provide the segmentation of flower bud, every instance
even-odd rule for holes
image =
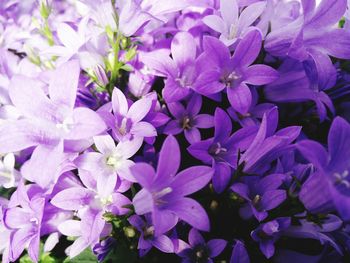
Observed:
[[[100,65],[96,65],[94,68],[94,73],[97,79],[98,85],[102,86],[106,86],[109,82],[108,78],[103,67]]]
[[[39,6],[40,14],[45,20],[48,19],[49,16],[52,10],[52,5],[51,0],[39,0]]]

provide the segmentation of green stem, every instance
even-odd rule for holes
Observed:
[[[113,69],[111,75],[111,81],[112,85],[114,84],[116,80],[119,76],[119,57],[120,45],[121,35],[118,31],[116,41],[113,46],[114,54]]]

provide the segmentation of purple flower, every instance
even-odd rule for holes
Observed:
[[[156,75],[167,77],[164,88],[162,92],[164,98],[167,103],[175,102],[184,98],[190,94],[192,90],[199,92],[204,95],[211,95],[223,89],[223,87],[215,85],[213,83],[219,76],[218,71],[214,69],[203,67],[205,57],[201,56],[197,57],[197,45],[195,40],[191,34],[187,32],[180,32],[176,34],[171,43],[171,50],[172,60],[169,56],[168,52],[165,50],[156,50],[156,51],[143,54],[141,60],[148,67],[157,71]]]
[[[129,160],[141,147],[143,139],[139,137],[132,140],[119,142],[116,146],[112,137],[108,135],[104,135],[100,136],[94,136],[94,142],[96,147],[99,152],[87,152],[81,155],[73,161],[79,167],[77,168],[88,171],[96,175],[97,185],[98,192],[103,193],[105,197],[110,195],[113,192],[117,182],[117,176],[129,181],[135,181],[128,169],[135,163],[133,161]]]
[[[225,45],[230,46],[234,44],[249,28],[257,19],[261,15],[264,10],[266,6],[266,2],[259,2],[251,4],[247,7],[239,14],[239,6],[237,0],[220,0],[220,10],[221,16],[215,15],[210,15],[203,18],[203,22],[211,28],[216,31],[220,33],[220,39]]]
[[[259,242],[261,252],[267,257],[265,258],[270,258],[274,255],[275,251],[274,243],[279,239],[280,235],[280,231],[281,231],[288,228],[289,227],[291,223],[291,219],[289,218],[283,217],[285,218],[278,218],[276,219],[260,225],[260,226],[251,233],[251,237],[256,241]]]
[[[15,195],[13,203],[5,210],[4,217],[4,225],[11,230],[9,254],[10,261],[16,261],[22,253],[24,249],[28,246],[28,254],[33,261],[37,262],[39,258],[39,248],[41,227],[44,210],[45,199],[40,197],[34,197],[29,199],[24,183],[20,181],[20,183],[14,195]]]
[[[343,219],[350,220],[349,198],[350,192],[349,172],[348,172],[350,165],[348,159],[343,157],[349,155],[350,135],[350,124],[342,118],[336,117],[331,126],[328,137],[328,152],[318,142],[307,140],[300,141],[297,146],[306,159],[313,163],[317,170],[303,185],[300,194],[300,199],[308,209],[315,212],[330,211],[335,206]],[[313,199],[310,198],[313,194]]]
[[[8,204],[8,200],[4,198],[0,197],[0,254],[2,254],[2,262],[4,263],[8,263],[10,259],[9,257],[10,241],[11,230],[10,230],[5,226],[4,221],[4,212],[6,209]]]
[[[331,60],[329,56],[345,59],[350,58],[350,32],[345,30],[334,27],[334,26],[344,14],[346,9],[346,0],[322,0],[316,9],[316,4],[315,0],[306,1],[302,1],[303,15],[286,26],[280,28],[271,32],[267,37],[265,47],[267,51],[276,56],[288,56],[301,61],[305,61],[308,67],[312,67],[314,70],[310,72],[314,82],[318,85],[321,90],[329,88],[335,84],[336,72]]]
[[[58,68],[53,74],[50,80],[49,90],[50,100],[43,90],[44,86],[42,82],[22,76],[17,76],[12,79],[12,84],[10,94],[11,99],[13,103],[21,112],[24,118],[14,121],[9,121],[0,127],[0,152],[4,153],[19,151],[37,145],[28,164],[28,169],[33,171],[31,179],[43,187],[47,187],[60,176],[57,171],[60,169],[60,161],[64,158],[63,151],[63,142],[69,145],[87,139],[104,131],[106,126],[102,119],[93,111],[87,108],[78,107],[74,108],[80,71],[77,61],[70,61]]]
[[[240,241],[239,240],[235,240],[235,243],[233,247],[232,254],[230,259],[230,263],[250,263],[249,255],[248,254],[244,244]]]
[[[231,168],[237,168],[237,158],[240,150],[244,150],[248,147],[247,144],[256,131],[256,127],[249,127],[242,129],[231,135],[232,129],[232,122],[228,115],[221,109],[217,107],[214,117],[215,130],[214,137],[206,140],[194,143],[190,146],[188,148],[189,153],[206,164],[211,164],[215,172],[213,178],[213,185],[215,190],[220,193],[226,188],[231,177]]]
[[[168,236],[164,234],[166,232],[171,229],[174,225],[169,225],[169,229],[164,229],[164,233],[159,233],[157,236],[155,233],[155,228],[152,222],[151,216],[149,214],[145,216],[146,220],[145,222],[140,216],[136,215],[131,216],[128,220],[140,233],[140,237],[138,243],[138,248],[140,251],[140,256],[146,255],[151,248],[154,247],[165,253],[174,253],[174,247],[172,241]]]
[[[99,262],[103,262],[104,260],[112,249],[114,247],[115,247],[117,242],[116,241],[113,237],[109,237],[107,238],[94,246],[93,249],[94,254],[97,255],[97,258]]]
[[[186,108],[179,102],[174,102],[167,105],[169,110],[176,120],[171,120],[166,126],[163,133],[174,135],[184,132],[185,137],[190,144],[201,140],[201,136],[198,128],[210,128],[214,126],[214,122],[212,116],[208,114],[197,114],[201,111],[202,101],[201,95],[193,94],[189,100],[187,104]]]
[[[13,153],[9,153],[4,156],[4,157],[0,159],[0,186],[7,188],[10,188],[16,186],[20,178],[20,174],[19,173],[15,168],[15,156]]]
[[[252,95],[252,102],[250,107],[248,111],[245,115],[242,115],[234,110],[232,107],[228,108],[227,111],[232,119],[236,122],[237,122],[243,127],[255,125],[257,125],[261,122],[257,119],[262,119],[265,112],[267,112],[272,109],[275,105],[271,103],[262,103],[258,104],[258,101],[259,97],[256,89],[251,89]]]
[[[240,209],[240,215],[245,219],[250,218],[253,214],[257,220],[260,221],[264,220],[268,215],[268,211],[274,209],[287,199],[286,190],[278,189],[282,184],[286,177],[282,174],[272,174],[261,178],[254,176],[244,177],[242,183],[235,183],[231,186],[231,190],[236,193],[240,195],[243,199],[247,201],[247,205]]]
[[[177,174],[180,164],[180,151],[178,143],[174,137],[168,136],[163,145],[160,152],[158,164],[156,173],[153,167],[145,163],[138,163],[134,166],[130,168],[132,174],[143,188],[133,197],[133,203],[137,214],[140,215],[151,213],[156,235],[164,232],[169,229],[169,226],[174,226],[179,218],[192,226],[204,231],[209,231],[209,220],[205,211],[198,202],[186,196],[195,192],[207,185],[211,178],[213,173],[211,167],[201,166],[193,166]],[[170,155],[172,162],[167,161]]]
[[[203,39],[204,52],[203,55],[205,63],[205,67],[210,68],[214,67],[220,74],[216,81],[215,86],[221,87],[219,90],[227,88],[227,93],[228,99],[233,109],[243,115],[247,113],[252,103],[252,97],[251,92],[247,84],[258,85],[264,85],[275,81],[278,77],[278,73],[272,68],[266,65],[259,64],[255,65],[251,65],[259,54],[261,48],[262,40],[261,32],[257,29],[252,29],[245,34],[237,46],[232,57],[228,48],[220,41],[216,38],[207,36]],[[200,93],[205,95],[205,87],[200,87],[196,90]]]
[[[140,137],[142,138],[155,136],[157,133],[154,127],[149,123],[145,121],[142,121],[151,109],[152,103],[151,99],[145,98],[139,100],[133,103],[130,107],[126,98],[122,91],[117,88],[114,88],[112,96],[112,103],[113,115],[106,111],[101,111],[100,113],[102,117],[104,117],[108,125],[112,130],[114,136],[120,141],[131,140],[135,137]]]
[[[85,36],[85,32],[84,32],[86,25],[79,26],[79,31],[77,32],[69,25],[66,23],[60,23],[57,27],[57,37],[62,45],[51,46],[43,52],[43,55],[50,56],[55,56],[59,57],[58,62],[56,63],[60,64],[64,63],[69,60],[73,57],[77,57],[81,48],[89,40]]]
[[[302,63],[294,59],[285,59],[278,69],[280,76],[280,78],[274,82],[269,84],[264,87],[264,93],[267,99],[276,102],[301,102],[310,100],[315,102],[320,120],[323,121],[327,116],[327,108],[334,114],[334,107],[332,102],[326,93],[320,90],[317,83],[316,84],[307,77],[307,72]]]
[[[135,0],[131,0],[124,3],[122,2],[119,3],[121,6],[119,14],[119,26],[121,31],[125,36],[129,36],[133,35],[143,26],[152,20],[156,20],[164,22],[168,20],[166,15],[182,10],[188,6],[188,1],[186,0],[170,1],[172,0],[164,0],[161,2],[157,2],[157,0],[141,1]]]
[[[13,103],[21,112],[24,118],[1,126],[0,134],[1,134],[0,152],[12,152],[22,150],[29,147],[38,145],[47,146],[55,146],[62,140],[80,140],[89,138],[100,133],[105,130],[105,124],[96,113],[89,109],[85,108],[74,108],[80,71],[77,61],[70,61],[57,69],[54,73],[50,81],[49,90],[50,100],[44,92],[42,82],[24,77],[25,76],[18,76],[13,78],[10,93],[10,97]]]
[[[206,243],[204,239],[200,233],[196,229],[192,228],[189,233],[188,240],[189,244],[183,242],[181,250],[177,253],[182,259],[182,263],[194,263],[196,262],[211,263],[214,261],[211,259],[216,257],[225,249],[227,242],[222,239],[213,239],[207,242]]]
[[[283,236],[296,238],[303,239],[314,239],[319,241],[322,246],[328,244],[334,248],[342,256],[342,250],[339,244],[334,240],[337,235],[332,236],[332,233],[337,233],[335,232],[341,230],[343,223],[336,215],[329,214],[324,218],[322,218],[316,223],[303,219],[299,220],[299,225],[290,225],[287,229],[283,230]]]
[[[82,220],[70,219],[58,224],[58,230],[64,235],[77,238],[70,247],[68,253],[71,258],[77,255],[89,246],[95,245],[99,241],[100,237],[106,236],[111,232],[111,227],[103,218],[103,213],[108,212],[117,215],[123,215],[129,212],[129,210],[123,206],[130,204],[130,200],[120,193],[115,191],[107,196],[105,194],[104,189],[97,189],[97,183],[95,178],[88,172],[82,170],[79,174],[82,182],[87,188],[82,185],[77,183],[59,192],[51,199],[51,203],[55,206],[64,210],[71,211],[76,211],[78,216]]]
[[[272,161],[276,159],[287,150],[291,148],[291,144],[300,134],[301,127],[295,126],[291,126],[280,130],[276,132],[278,121],[278,112],[276,107],[265,113],[258,131],[254,139],[247,150],[242,155],[239,161],[239,164],[244,166],[243,171],[252,174],[260,174],[268,169]]]

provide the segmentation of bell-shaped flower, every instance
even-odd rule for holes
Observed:
[[[80,253],[89,246],[92,246],[98,243],[100,236],[107,236],[111,230],[111,226],[103,219],[103,215],[107,212],[116,215],[122,215],[128,213],[129,209],[125,208],[126,205],[130,204],[130,200],[119,192],[115,191],[107,196],[105,194],[103,189],[97,189],[97,182],[91,173],[82,170],[79,174],[80,178],[84,185],[76,185],[72,187],[69,187],[59,192],[51,199],[51,203],[55,206],[64,210],[77,212],[78,217],[82,220],[69,219],[58,225],[58,230],[64,235],[73,237],[77,237],[74,243],[70,246],[68,255],[72,258]]]
[[[250,89],[246,84],[257,85],[264,85],[274,81],[279,77],[278,72],[269,66],[261,64],[256,64],[252,65],[258,56],[262,45],[262,34],[257,28],[253,28],[245,34],[237,46],[232,57],[229,49],[221,41],[214,37],[208,36],[204,37],[203,42],[204,53],[201,55],[206,59],[201,59],[205,64],[203,67],[215,69],[219,73],[219,77],[213,85],[199,87],[196,91],[204,95],[211,86],[222,87],[216,89],[221,90],[227,87],[227,96],[230,103],[234,110],[243,115],[247,113],[252,103],[252,95]]]
[[[7,153],[0,161],[0,186],[7,188],[15,187],[20,177],[20,176],[19,172],[15,169],[15,155],[12,153]]]
[[[117,176],[125,180],[133,182],[135,180],[130,173],[129,169],[134,163],[133,161],[129,160],[141,147],[143,139],[139,137],[129,141],[125,141],[119,142],[116,146],[112,137],[108,135],[102,135],[93,137],[96,148],[100,152],[86,152],[73,161],[77,166],[79,170],[82,169],[90,172],[96,176],[97,186],[98,191],[106,196],[110,195],[114,190],[117,183]]]
[[[44,198],[35,196],[30,199],[25,186],[23,182],[21,181],[14,195],[15,195],[9,207],[4,211],[4,223],[7,228],[11,230],[11,235],[9,251],[9,257],[10,261],[14,261],[18,259],[26,247],[28,249],[28,253],[31,259],[35,262],[37,262],[39,258],[39,247],[41,231],[42,220],[44,212],[45,200]]]
[[[214,126],[215,128],[214,137],[194,143],[188,147],[188,152],[193,156],[206,164],[210,164],[215,172],[213,176],[213,186],[216,192],[221,193],[227,187],[232,175],[232,168],[236,169],[237,165],[239,152],[246,150],[253,138],[257,130],[256,126],[250,126],[237,131],[236,133],[232,134],[232,121],[226,112],[220,108],[216,108],[214,116]]]
[[[157,173],[152,166],[146,163],[138,163],[134,166],[130,168],[132,174],[135,178],[142,188],[134,197],[132,201],[135,208],[136,214],[141,215],[151,213],[154,227],[155,235],[166,232],[164,230],[169,230],[169,226],[174,226],[177,222],[179,218],[194,227],[204,231],[209,231],[209,219],[205,211],[199,203],[193,199],[186,196],[198,191],[208,184],[211,178],[213,173],[211,168],[206,166],[194,166],[177,173],[180,165],[181,156],[179,146],[176,140],[173,136],[168,136],[160,150]],[[171,156],[171,162],[168,161]]]
[[[140,233],[140,239],[139,237],[138,247],[140,256],[146,255],[151,248],[154,247],[165,253],[174,253],[174,247],[172,241],[168,236],[163,233],[158,233],[158,235],[155,235],[154,227],[150,214],[145,216],[145,221],[140,216],[136,215],[131,216],[128,220],[130,224],[136,228]],[[174,225],[170,225],[169,228],[175,227]],[[168,231],[164,228],[165,232]]]
[[[300,141],[297,146],[305,158],[313,164],[316,169],[315,173],[311,175],[303,185],[300,194],[300,199],[307,208],[314,212],[331,211],[335,206],[343,220],[350,220],[350,180],[349,173],[350,165],[348,159],[343,157],[350,155],[350,124],[344,119],[337,117],[332,124],[328,136],[328,153],[322,145],[317,142],[309,140]]]
[[[346,12],[347,0],[338,0],[336,1],[322,0],[318,6],[315,0],[302,0],[302,5],[303,15],[298,18],[287,25],[273,31],[266,36],[265,49],[270,53],[275,56],[283,57],[288,56],[297,60],[303,61],[305,66],[310,69],[308,73],[309,76],[317,86],[321,90],[330,88],[334,86],[336,79],[336,70],[331,60],[330,56],[342,59],[350,59],[350,31],[339,28],[335,26]]]
[[[48,187],[49,184],[56,179],[57,174],[52,172],[59,170],[60,163],[63,158],[63,143],[68,144],[73,144],[78,141],[88,139],[103,132],[106,128],[104,121],[100,118],[98,114],[88,108],[78,107],[74,108],[80,72],[79,62],[75,61],[71,61],[64,64],[52,73],[48,89],[49,97],[44,93],[44,86],[42,82],[22,76],[15,76],[12,80],[10,95],[11,101],[21,113],[22,117],[17,120],[9,120],[0,125],[0,153],[6,153],[19,151],[34,146],[36,146],[31,159],[31,166],[35,172],[34,181],[39,183],[43,187]],[[40,166],[39,169],[34,168]]]
[[[216,31],[220,33],[220,39],[226,46],[230,46],[240,39],[241,37],[249,28],[259,17],[264,11],[266,6],[266,2],[261,1],[248,5],[240,14],[239,9],[239,1],[235,0],[220,0],[220,15],[210,15],[203,18],[203,22],[211,28]]]
[[[115,87],[112,94],[112,106],[113,114],[107,111],[102,111],[100,113],[105,120],[108,125],[112,130],[113,134],[118,141],[132,140],[133,138],[140,137],[142,138],[147,137],[152,137],[158,135],[153,125],[146,121],[142,121],[149,112],[152,106],[152,100],[149,98],[144,98],[140,99],[133,103],[130,107],[126,98],[122,91]]]
[[[291,219],[286,217],[282,217],[265,223],[260,225],[258,228],[253,231],[252,230],[251,236],[255,241],[259,242],[260,249],[263,254],[269,259],[270,258],[274,255],[275,251],[274,243],[278,240],[281,235],[281,232],[289,227],[291,223]]]
[[[171,43],[171,52],[172,58],[170,58],[169,54],[166,50],[162,49],[147,53],[143,53],[141,56],[141,60],[147,67],[156,71],[156,75],[166,77],[165,86],[161,93],[167,103],[175,102],[183,99],[190,94],[193,90],[207,96],[221,91],[223,87],[215,85],[212,85],[215,80],[219,78],[219,72],[211,67],[205,67],[206,63],[202,60],[206,58],[202,56],[197,57],[197,46],[196,41],[190,33],[186,32],[180,32],[176,34]],[[202,87],[211,87],[205,89]]]
[[[285,201],[287,197],[286,191],[279,188],[283,182],[285,180],[286,176],[282,174],[272,174],[261,178],[254,176],[244,177],[243,182],[235,183],[231,186],[231,190],[236,193],[242,198],[247,201],[247,205],[242,207],[240,210],[240,214],[242,218],[247,219],[251,218],[253,216],[259,221],[264,220],[268,215],[267,211],[271,210],[275,208]]]
[[[225,248],[228,241],[221,239],[212,239],[206,242],[200,233],[200,232],[193,228],[189,231],[188,241],[189,243],[182,242],[180,251],[176,253],[182,258],[182,263],[203,262],[207,263],[211,263],[215,262],[211,259],[220,255]]]
[[[169,110],[176,120],[171,120],[166,126],[163,133],[174,135],[184,132],[185,138],[189,143],[193,143],[201,140],[201,136],[198,128],[210,128],[214,126],[213,116],[206,114],[199,114],[202,104],[202,97],[197,94],[193,94],[187,103],[186,108],[179,102],[174,102],[167,105]]]

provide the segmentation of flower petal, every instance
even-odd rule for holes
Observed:
[[[207,185],[211,179],[214,171],[211,167],[205,166],[194,166],[184,170],[177,174],[171,186],[172,190],[173,188],[173,193],[177,196],[185,196],[193,193],[198,191]]]
[[[127,114],[127,118],[128,117],[135,123],[140,121],[146,116],[150,109],[152,105],[152,101],[151,100],[147,98],[143,98],[133,103],[130,108]]]
[[[193,227],[203,231],[209,231],[210,227],[209,219],[207,214],[206,212],[200,204],[196,201],[192,199],[188,198],[181,198],[168,205],[168,209],[173,211],[179,218],[187,223]]]
[[[159,154],[159,159],[157,169],[157,180],[161,180],[163,177],[166,181],[171,177],[175,176],[180,166],[180,164],[181,158],[179,145],[177,141],[174,137],[170,135],[166,139],[163,144]],[[169,156],[171,156],[171,162],[167,161],[169,160]]]
[[[80,73],[80,66],[78,60],[72,60],[61,65],[56,69],[52,76],[50,80],[49,90],[49,94],[52,101],[57,105],[66,105],[69,109],[73,109],[75,103]]]
[[[123,116],[126,116],[129,108],[128,105],[128,103],[125,96],[121,90],[117,88],[114,88],[112,95],[112,103],[113,113],[116,114]]]
[[[171,51],[173,59],[177,65],[180,69],[184,67],[189,63],[193,63],[196,57],[196,43],[193,37],[190,33],[186,32],[178,32],[174,37],[171,43]]]
[[[252,101],[252,96],[251,92],[249,88],[246,84],[242,83],[236,87],[234,87],[228,88],[227,93],[228,99],[233,109],[243,115],[247,113],[251,105]]]
[[[207,244],[210,251],[210,257],[212,258],[217,257],[225,248],[227,243],[228,242],[222,239],[211,239]]]
[[[245,82],[254,85],[264,85],[272,82],[278,79],[279,75],[277,71],[270,67],[265,65],[261,65],[259,64],[257,65],[253,65],[248,67],[245,72]]]
[[[69,188],[62,191],[57,194],[52,198],[51,203],[55,206],[65,210],[77,210],[81,209],[81,207],[89,204],[94,198],[95,194],[90,190],[80,187],[71,187],[73,188]]]

